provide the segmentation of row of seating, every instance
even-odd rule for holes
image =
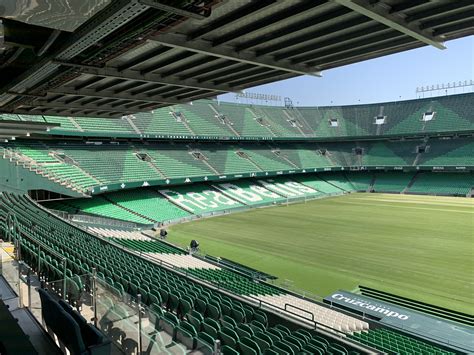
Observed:
[[[311,143],[282,143],[277,146],[252,143],[237,145],[202,143],[198,144],[136,143],[123,142],[117,143],[90,144],[63,142],[44,142],[18,141],[4,144],[4,147],[15,153],[16,160],[56,182],[68,184],[82,190],[86,190],[103,185],[139,182],[162,181],[167,179],[201,177],[258,172],[276,172],[285,170],[338,167],[384,167],[415,166],[458,166],[469,167],[474,165],[471,152],[474,148],[472,140],[468,138],[446,139],[433,138],[426,142],[422,140],[399,142],[384,141],[367,142]]]
[[[71,354],[109,355],[111,351],[111,342],[96,328],[82,317],[80,313],[72,309],[70,305],[62,300],[57,301],[47,290],[39,288],[38,291],[41,302],[41,311],[42,317],[47,328],[52,330],[54,334],[58,337],[59,341],[67,347]]]
[[[88,231],[101,236],[108,238],[108,237],[117,239],[121,239],[144,240],[150,240],[150,238],[142,234],[140,230],[135,231],[120,229],[113,228],[97,227],[87,227]]]
[[[150,239],[148,240],[139,240],[120,238],[116,238],[112,237],[111,240],[118,244],[122,245],[127,248],[137,251],[148,253],[162,253],[169,254],[167,253],[176,254],[184,254],[184,252],[180,249],[168,244],[162,243],[158,241],[154,241]]]
[[[387,135],[468,130],[474,129],[472,117],[474,93],[440,97],[364,105],[288,108],[282,107],[250,105],[201,100],[188,104],[162,108],[146,113],[138,113],[118,119],[99,119],[85,117],[37,116],[2,114],[0,119],[27,120],[41,120],[62,125],[58,128],[54,128],[51,132],[77,131],[84,135],[100,132],[107,137],[119,134],[199,135],[206,136],[300,137],[343,137],[377,135]],[[427,121],[425,113],[432,118]]]
[[[22,253],[26,261],[49,282],[63,278],[62,260],[58,255],[65,257],[66,267],[66,289],[58,289],[71,301],[75,301],[70,289],[80,292],[84,287],[75,276],[91,272],[92,267],[96,268],[98,277],[110,285],[118,295],[128,293],[134,297],[141,293],[144,304],[162,310],[163,315],[172,314],[180,321],[185,319],[193,310],[199,313],[205,318],[211,318],[218,322],[230,318],[234,320],[236,325],[251,324],[256,320],[265,326],[264,334],[281,321],[267,319],[263,311],[197,283],[188,278],[136,256],[103,241],[55,218],[34,205],[25,197],[2,193],[0,207],[0,220],[5,221],[8,213],[14,213],[24,237],[20,240]],[[314,333],[327,338],[333,348],[338,348],[338,341],[321,333]],[[56,253],[52,253],[44,247],[39,253],[34,241],[41,242]],[[273,349],[280,349],[283,344],[273,344]],[[340,354],[349,354],[346,350]],[[249,279],[248,284],[254,284]]]
[[[324,326],[344,332],[350,332],[363,330],[369,327],[368,323],[361,321],[349,316],[344,315],[310,301],[298,298],[283,292],[279,289],[263,284],[255,282],[249,284],[248,279],[249,274],[245,272],[245,278],[239,270],[237,273],[232,265],[232,271],[209,262],[210,259],[205,260],[189,255],[171,254],[165,251],[162,253],[150,253],[154,258],[174,267],[182,269],[185,273],[202,280],[215,284],[217,287],[229,290],[253,301],[262,301],[266,304],[281,309],[286,309],[299,316],[304,319],[310,320],[314,314],[314,319],[320,326]],[[288,309],[288,305],[294,305]],[[157,241],[156,243],[165,243]]]
[[[247,179],[232,181],[225,183],[199,184],[159,188],[142,188],[117,192],[96,196],[90,199],[79,199],[45,202],[43,206],[55,210],[60,210],[71,214],[84,213],[141,224],[149,225],[156,222],[167,223],[192,216],[244,208],[248,206],[256,207],[286,202],[287,198],[312,198],[357,191],[371,191],[375,192],[456,195],[465,196],[469,194],[474,186],[473,173],[444,173],[420,172],[416,174],[412,172],[338,172],[306,175],[293,175],[289,177],[279,177],[268,179]]]
[[[417,175],[411,187],[407,191],[407,193],[443,195],[448,195],[465,196],[470,193],[474,187],[474,174],[470,173],[427,173],[421,173]]]
[[[0,298],[0,354],[12,354],[33,355],[37,355],[38,353],[33,346],[28,335],[24,332],[18,323],[18,321],[12,314],[9,309],[9,306]]]
[[[278,289],[268,286],[264,284],[248,282],[249,279],[226,269],[211,269],[199,268],[189,269],[189,268],[185,270],[198,278],[199,278],[210,282],[240,295],[278,295],[283,293]]]
[[[350,336],[364,344],[377,347],[378,348],[389,353],[406,354],[419,354],[440,355],[455,354],[455,353],[410,337],[404,335],[392,330],[383,328],[379,328],[365,332],[355,333]]]

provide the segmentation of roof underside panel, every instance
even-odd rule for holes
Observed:
[[[474,34],[474,5],[471,0],[331,0],[261,0],[257,1],[203,0],[117,0],[112,2],[72,33],[40,31],[31,45],[15,46],[15,41],[6,37],[6,46],[0,50],[0,111],[38,114],[118,117],[122,115],[218,95],[227,92],[237,92],[253,86],[306,74],[319,75],[324,70],[419,47],[429,44],[442,49],[446,40]],[[8,31],[13,37],[25,25],[8,21]]]

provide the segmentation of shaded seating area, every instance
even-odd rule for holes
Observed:
[[[5,355],[15,355],[19,354],[26,355],[34,355],[38,354],[37,352],[31,343],[28,337],[23,331],[18,324],[17,321],[10,312],[7,305],[0,298],[0,354]]]
[[[69,304],[62,300],[57,301],[51,293],[44,289],[37,289],[41,300],[42,316],[45,324],[48,330],[53,332],[64,346],[69,350],[72,355],[106,355],[110,354],[111,348],[111,342],[96,328],[85,320],[80,313],[72,309]]]

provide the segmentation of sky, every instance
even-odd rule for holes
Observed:
[[[352,104],[404,100],[417,98],[416,88],[422,86],[442,84],[468,80],[474,80],[474,36],[445,42],[447,49],[442,50],[429,46],[407,51],[333,69],[322,72],[322,77],[303,76],[247,89],[246,92],[278,95],[291,98],[295,106],[348,105]],[[237,102],[233,93],[219,96],[219,100]],[[442,95],[442,92],[425,93],[425,97]],[[461,93],[464,89],[456,89],[452,90],[448,93]],[[463,92],[474,92],[474,87],[467,87]]]

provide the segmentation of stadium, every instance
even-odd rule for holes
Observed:
[[[290,97],[249,92],[252,88],[304,76],[319,78],[336,69],[427,47],[446,50],[446,43],[474,35],[473,1],[391,0],[102,0],[79,2],[59,0],[0,1],[0,354],[141,354],[242,354],[246,355],[301,354],[474,354],[474,92],[458,92],[427,97],[341,105],[296,105]],[[220,98],[229,93],[248,101],[229,102]],[[473,87],[470,79],[458,87]]]

